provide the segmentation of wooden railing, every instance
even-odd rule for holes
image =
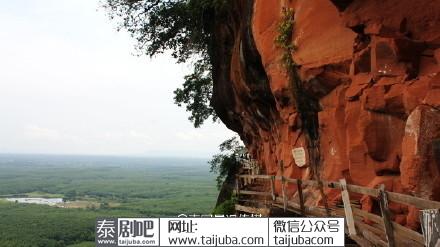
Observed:
[[[286,211],[290,211],[305,216],[330,216],[345,217],[349,236],[361,246],[425,246],[425,239],[423,235],[417,232],[390,220],[390,211],[388,207],[389,202],[392,202],[412,206],[419,209],[440,209],[440,202],[428,200],[408,195],[386,191],[383,185],[378,189],[347,184],[344,178],[337,182],[294,179],[281,176],[259,175],[238,175],[236,179],[236,193],[239,200],[241,195],[260,196],[270,198],[271,206],[282,208]],[[305,196],[303,192],[303,188],[308,187],[320,188],[320,186],[340,190],[343,204],[343,209],[334,205],[327,208],[321,207],[309,207],[305,205]],[[350,199],[350,193],[354,193],[373,197],[378,200],[380,207],[381,215],[374,214],[363,210],[353,205]],[[270,184],[270,191],[260,191],[242,190],[241,185],[246,184],[251,184],[255,179],[267,180]],[[295,184],[297,187],[297,202],[294,202],[287,197],[286,188],[288,184]],[[281,181],[281,196],[275,195],[275,180]],[[242,210],[251,208],[241,205],[237,205],[237,210]],[[363,219],[367,219],[373,224],[366,224]],[[264,210],[258,209],[258,212],[265,212]]]

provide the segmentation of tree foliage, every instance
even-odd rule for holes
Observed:
[[[183,88],[176,89],[174,101],[180,106],[186,105],[186,110],[191,113],[190,119],[197,128],[211,116],[216,120],[215,112],[210,104],[212,93],[211,53],[212,45],[213,15],[220,11],[224,11],[227,0],[105,0],[104,5],[108,12],[111,19],[115,19],[119,21],[118,29],[125,29],[136,39],[137,43],[136,47],[139,52],[151,56],[170,51],[172,56],[180,63],[192,62],[194,71],[185,77]]]
[[[210,171],[217,174],[217,178],[216,179],[217,183],[217,187],[220,189],[225,179],[230,178],[238,172],[239,164],[239,156],[243,153],[245,148],[241,144],[237,137],[233,137],[223,142],[219,147],[221,153],[214,155],[212,160],[208,161],[211,167]]]
[[[175,96],[174,99],[175,103],[179,106],[186,105],[186,110],[192,113],[188,120],[192,121],[195,127],[201,126],[205,120],[212,116],[214,122],[217,118],[214,109],[210,105],[210,100],[212,96],[212,73],[208,62],[201,59],[194,64],[194,72],[191,74],[184,77],[185,81],[182,88],[179,88],[174,91]]]

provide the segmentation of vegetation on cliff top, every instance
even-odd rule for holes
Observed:
[[[151,56],[170,51],[172,56],[180,63],[191,63],[193,67],[193,72],[185,77],[183,87],[175,90],[175,103],[180,106],[185,105],[187,111],[191,114],[189,119],[197,128],[210,117],[215,121],[217,117],[210,101],[212,94],[212,76],[211,55],[212,33],[215,13],[224,10],[227,5],[227,0],[170,0],[166,1],[160,0],[105,0],[104,6],[112,19],[118,20],[119,24],[118,29],[126,29],[137,41],[136,47],[139,52]]]

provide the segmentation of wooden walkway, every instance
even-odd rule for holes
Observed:
[[[236,178],[236,192],[238,203],[236,206],[237,211],[260,214],[268,217],[272,208],[280,208],[298,215],[316,217],[345,217],[346,223],[346,232],[359,246],[425,246],[425,237],[420,233],[412,230],[390,220],[390,212],[388,206],[389,202],[397,203],[415,207],[421,210],[426,209],[440,209],[440,202],[433,201],[398,193],[385,191],[383,186],[377,189],[347,184],[344,179],[337,182],[293,179],[281,176],[259,175],[238,175]],[[305,205],[306,198],[303,189],[311,187],[317,189],[322,188],[326,188],[336,189],[340,191],[343,204],[339,207],[335,205],[324,207],[309,207]],[[350,200],[350,194],[367,195],[376,198],[379,203],[381,213],[380,215],[361,210],[359,205]],[[293,184],[297,186],[297,191],[295,197],[295,201],[289,199],[286,192],[287,186]],[[276,195],[274,187],[277,180],[281,181],[282,195]],[[261,184],[257,189],[251,189],[253,184]],[[366,224],[363,219],[367,219],[373,224]],[[270,191],[260,191],[263,188],[270,188]],[[267,186],[260,186],[263,184]]]

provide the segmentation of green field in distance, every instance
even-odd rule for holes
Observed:
[[[86,156],[15,155],[0,155],[0,246],[94,246],[94,223],[97,216],[129,217],[134,216],[156,217],[163,216],[173,217],[182,214],[209,214],[215,205],[217,194],[215,183],[215,175],[209,173],[209,166],[206,160],[183,158],[146,158],[124,157]],[[54,206],[19,203],[6,201],[6,197],[27,197],[64,198],[67,202]]]

